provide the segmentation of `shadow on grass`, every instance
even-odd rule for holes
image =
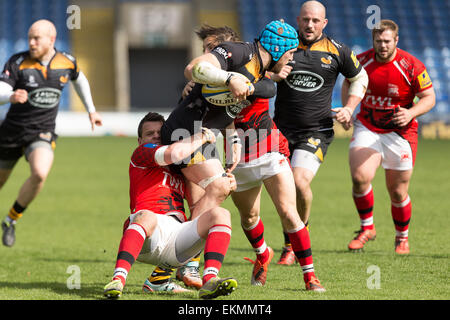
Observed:
[[[10,282],[0,281],[0,287],[4,289],[5,288],[20,290],[32,290],[34,289],[52,292],[59,295],[71,296],[70,300],[87,299],[103,299],[102,295],[104,284],[97,284],[99,283],[91,284],[81,285],[80,289],[69,289],[65,283],[55,282],[30,282],[24,283]],[[51,297],[47,300],[53,300]],[[46,300],[48,299],[38,299],[41,300]]]
[[[65,284],[57,282],[39,282],[19,283],[0,281],[0,288],[5,289],[22,290],[26,291],[31,290],[43,290],[42,296],[46,295],[49,297],[43,298],[36,298],[31,300],[107,300],[103,295],[103,288],[106,283],[81,284],[80,289],[69,289]],[[175,294],[166,292],[150,293],[143,293],[140,285],[130,285],[126,286],[122,297],[125,300],[129,299],[134,300],[180,300],[198,300],[198,292],[194,290],[190,292]],[[57,298],[52,298],[51,292],[60,296]]]

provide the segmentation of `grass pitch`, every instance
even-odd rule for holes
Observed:
[[[398,257],[394,253],[394,228],[390,212],[390,203],[385,186],[383,170],[380,169],[373,184],[375,197],[374,219],[377,230],[377,240],[368,243],[364,253],[350,253],[346,246],[360,225],[351,195],[351,185],[347,156],[349,139],[336,139],[331,146],[325,161],[312,184],[314,198],[310,224],[310,230],[315,270],[327,292],[320,294],[305,291],[299,265],[286,267],[276,265],[283,243],[279,218],[267,194],[263,194],[261,215],[264,223],[266,241],[275,251],[275,257],[269,269],[267,284],[263,287],[251,287],[250,280],[252,265],[242,258],[246,256],[253,258],[254,254],[240,227],[238,213],[230,199],[223,204],[232,212],[233,224],[232,240],[220,276],[234,276],[239,282],[238,290],[228,297],[218,298],[225,300],[447,300],[450,296],[450,246],[448,239],[450,232],[449,202],[450,180],[450,141],[420,140],[415,170],[410,188],[413,210],[410,228],[411,255]],[[137,145],[136,138],[106,137],[101,138],[60,138],[55,153],[55,163],[43,191],[29,207],[17,225],[17,241],[13,248],[0,247],[0,300],[87,300],[102,299],[103,286],[111,279],[124,219],[128,216],[128,166],[131,153]],[[154,267],[136,262],[130,273],[122,300],[197,300],[197,293],[180,295],[160,294],[149,295],[142,293],[141,286]],[[19,188],[28,175],[29,169],[23,158],[16,167],[10,179],[0,193],[0,210],[2,219],[14,201]]]

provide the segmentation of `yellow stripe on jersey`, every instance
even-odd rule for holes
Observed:
[[[39,63],[37,60],[31,59],[26,59],[20,64],[19,69],[19,70],[30,69],[36,69],[41,71],[45,79],[47,78],[47,68]]]
[[[52,60],[50,66],[51,69],[73,69],[75,68],[75,64],[62,54],[58,52]]]
[[[323,39],[313,44],[310,49],[312,51],[318,51],[330,53],[339,56],[339,52],[335,45],[328,39],[326,38]]]
[[[251,61],[246,64],[245,67],[248,72],[252,75],[254,79],[252,82],[254,83],[260,80],[261,75],[260,74],[261,68],[258,57],[257,55],[254,55],[251,60]]]
[[[321,148],[319,147],[315,153],[315,154],[319,159],[322,163],[324,159],[323,153]]]
[[[187,166],[189,167],[189,166],[206,161],[206,159],[202,153],[201,152],[197,152],[194,156],[189,162]]]

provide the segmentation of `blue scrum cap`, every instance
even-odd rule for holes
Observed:
[[[292,49],[297,48],[299,44],[298,35],[296,31],[292,26],[282,20],[282,19],[273,21],[266,25],[259,38],[259,41],[264,49],[268,51],[271,54],[273,61],[278,61],[284,53]]]

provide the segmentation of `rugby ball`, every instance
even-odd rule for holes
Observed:
[[[219,106],[225,106],[223,107],[234,105],[238,102],[237,101],[227,86],[216,86],[205,84],[203,84],[201,92],[206,101],[214,105]],[[230,72],[238,76],[243,77],[246,81],[248,86],[251,87],[251,81],[243,75],[239,73],[235,72]]]

